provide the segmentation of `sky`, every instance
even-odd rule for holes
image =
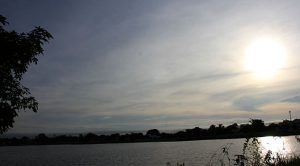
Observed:
[[[300,118],[300,54],[300,27],[299,12],[300,2],[296,0],[282,1],[278,0],[270,1],[220,1],[216,0],[206,1],[175,1],[105,0],[89,0],[85,1],[61,0],[42,1],[38,0],[0,0],[0,13],[8,18],[9,25],[7,29],[23,32],[28,32],[36,26],[40,26],[48,30],[55,37],[44,45],[44,55],[40,56],[38,65],[31,65],[22,82],[39,101],[39,111],[35,113],[30,111],[20,111],[13,128],[7,133],[56,133],[147,130],[153,128],[164,130],[191,128],[197,126],[205,128],[212,124],[246,123],[251,118],[258,118],[270,122],[289,118],[288,111],[291,110],[293,118]],[[285,63],[271,76],[260,77],[245,68],[245,52],[251,43],[260,38],[268,38],[279,42],[285,50]],[[266,61],[272,61],[274,57],[269,57]],[[259,57],[254,61],[262,61]]]

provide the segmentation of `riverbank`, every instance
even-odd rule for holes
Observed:
[[[148,130],[146,133],[132,133],[122,134],[116,133],[108,135],[98,135],[94,133],[83,134],[73,135],[68,135],[48,136],[43,133],[39,134],[33,138],[24,137],[20,138],[0,138],[0,146],[21,145],[45,145],[68,144],[94,144],[117,143],[149,142],[162,142],[181,141],[200,140],[223,139],[246,138],[256,137],[273,136],[279,136],[300,135],[300,125],[298,124],[299,120],[289,121],[285,121],[275,124],[273,123],[266,126],[262,120],[258,119],[251,119],[248,124],[241,124],[239,125],[235,123],[226,127],[221,124],[215,125],[211,125],[208,129],[204,129],[197,127],[191,129],[187,129],[173,133],[165,133],[155,129]]]

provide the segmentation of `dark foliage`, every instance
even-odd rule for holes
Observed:
[[[300,135],[300,120],[296,119],[293,121],[285,121],[275,124],[273,123],[266,126],[262,120],[258,119],[251,119],[248,124],[239,125],[235,123],[226,127],[221,124],[215,125],[211,125],[208,129],[204,129],[197,127],[191,129],[187,129],[183,131],[179,131],[175,133],[167,133],[161,132],[157,129],[153,129],[149,130],[145,133],[133,133],[121,134],[117,133],[109,135],[98,135],[94,133],[80,134],[77,136],[72,136],[64,135],[49,137],[42,133],[42,134],[37,135],[34,139],[30,139],[26,137],[20,138],[21,139],[15,138],[8,139],[6,138],[0,139],[0,145],[20,145],[43,144],[84,144],[107,143],[117,143],[140,142],[167,141],[181,141],[192,140],[215,139],[240,138],[248,138],[262,136],[275,136],[296,135]]]
[[[148,130],[146,134],[146,135],[151,136],[159,136],[160,134],[159,130],[155,129],[150,129],[152,130]]]
[[[9,31],[4,28],[8,23],[4,16],[0,15],[0,82],[0,134],[2,134],[8,130],[9,128],[13,127],[14,119],[18,114],[18,111],[23,110],[31,110],[35,112],[38,110],[38,104],[36,100],[30,93],[29,89],[25,87],[21,84],[22,76],[27,70],[31,63],[37,64],[38,60],[38,55],[42,54],[44,50],[42,47],[45,42],[52,38],[51,34],[41,27],[37,27],[28,33],[19,33],[15,31]]]

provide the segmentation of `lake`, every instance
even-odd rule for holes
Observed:
[[[169,162],[174,165],[178,162],[181,163],[185,162],[185,166],[198,166],[205,165],[211,161],[218,161],[218,158],[222,158],[222,147],[226,146],[229,147],[230,158],[233,158],[233,155],[241,153],[243,144],[246,139],[225,139],[221,140],[205,140],[193,141],[171,142],[159,142],[137,143],[103,144],[75,145],[53,145],[31,146],[20,146],[0,147],[0,166],[74,166],[120,166],[124,165],[135,166],[166,166],[166,163]],[[300,143],[296,141],[295,136],[289,136],[285,137],[263,137],[259,138],[261,148],[263,152],[270,150],[286,155],[296,154],[300,154]]]

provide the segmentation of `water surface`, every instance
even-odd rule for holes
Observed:
[[[172,164],[184,162],[186,166],[193,166],[206,165],[211,160],[215,162],[218,158],[222,158],[222,147],[228,145],[231,158],[236,154],[242,153],[242,147],[245,139],[226,139],[222,140],[205,140],[193,141],[171,142],[130,143],[114,144],[101,144],[79,145],[54,145],[32,146],[20,146],[0,147],[0,166],[58,166],[62,165],[67,166],[121,166],[125,165],[134,166],[166,166],[167,161]],[[290,136],[286,137],[263,137],[259,138],[263,152],[270,150],[283,154],[300,154],[300,143],[297,142],[294,136]]]

